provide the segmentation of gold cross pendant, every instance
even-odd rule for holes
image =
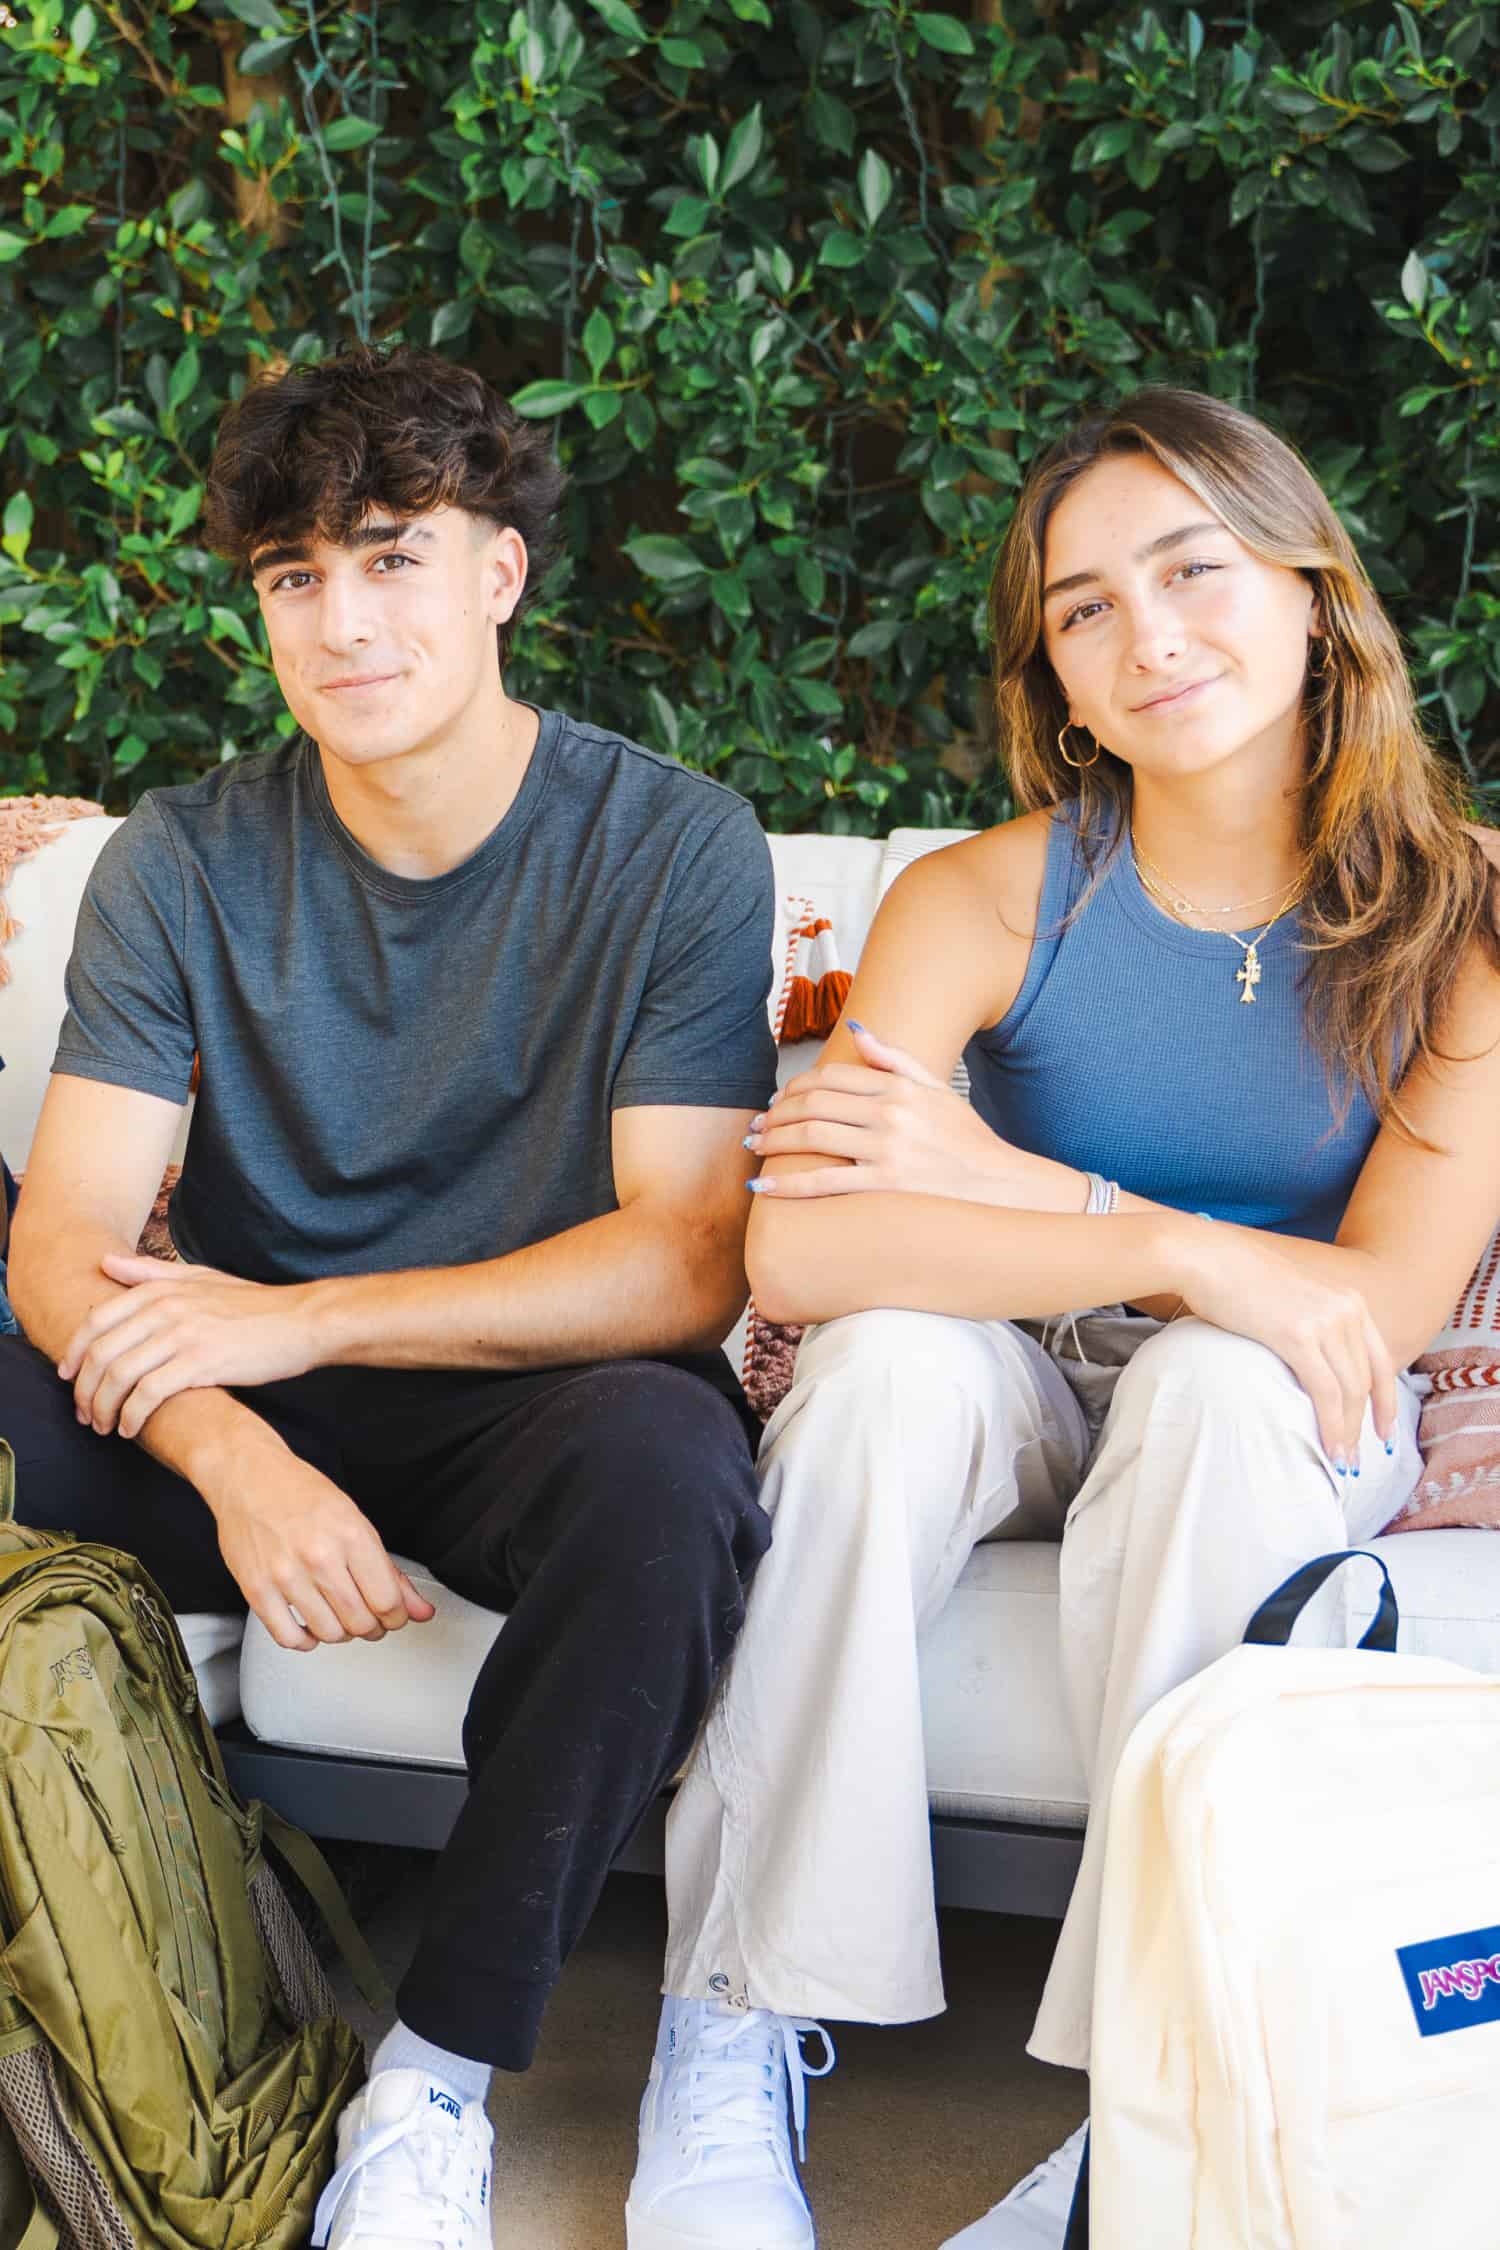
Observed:
[[[1236,980],[1242,988],[1240,997],[1242,1004],[1253,1004],[1255,1000],[1255,988],[1261,979],[1261,968],[1256,947],[1253,942],[1247,948],[1242,966],[1236,973]]]

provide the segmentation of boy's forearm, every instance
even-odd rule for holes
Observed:
[[[100,1270],[101,1257],[129,1249],[104,1227],[82,1223],[51,1232],[45,1248],[29,1239],[24,1202],[18,1212],[8,1294],[27,1340],[56,1364],[77,1328],[97,1304],[125,1293]],[[165,1402],[147,1421],[136,1442],[208,1497],[228,1475],[231,1464],[258,1450],[285,1450],[283,1442],[263,1419],[221,1388],[188,1390]]]
[[[313,1285],[311,1315],[315,1363],[441,1368],[524,1368],[706,1348],[720,1342],[737,1317],[745,1296],[740,1250],[720,1226],[694,1226],[680,1215],[632,1204],[495,1260],[458,1267],[330,1279]]]

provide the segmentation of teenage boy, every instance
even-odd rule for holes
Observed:
[[[510,698],[502,678],[516,622],[548,551],[561,490],[547,444],[474,375],[417,350],[357,351],[258,384],[226,417],[210,474],[210,538],[252,573],[278,682],[301,737],[186,786],[149,792],[100,857],[81,910],[61,1040],[14,1230],[10,1285],[27,1338],[0,1344],[0,1425],[15,1447],[24,1513],[138,1551],[180,1609],[247,1603],[286,1650],[415,1630],[433,1613],[390,1556],[415,1555],[453,1589],[507,1614],[465,1720],[471,1794],[433,1877],[424,1932],[366,2089],[342,2118],[331,2239],[338,2250],[424,2241],[488,2250],[490,2069],[528,2066],[546,1998],[622,1844],[689,1748],[767,1541],[743,1400],[719,1346],[743,1302],[745,1127],[770,1093],[770,858],[749,807],[718,784],[611,735]],[[201,1082],[171,1229],[184,1264],[168,1269],[132,1255],[187,1100],[196,1052]]]

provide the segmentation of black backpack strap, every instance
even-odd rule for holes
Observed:
[[[1090,2165],[1091,2131],[1085,2137],[1083,2154],[1063,2243],[1062,2250],[1088,2250],[1089,2237]]]
[[[1388,1653],[1396,1652],[1400,1612],[1390,1575],[1382,1559],[1363,1549],[1344,1549],[1315,1558],[1289,1576],[1255,1611],[1242,1638],[1249,1644],[1285,1646],[1304,1608],[1337,1568],[1355,1558],[1370,1560],[1380,1572],[1383,1583],[1376,1614],[1358,1644],[1359,1648]]]

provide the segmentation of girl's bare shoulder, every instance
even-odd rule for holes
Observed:
[[[945,893],[964,896],[971,910],[984,908],[1009,935],[1029,941],[1034,933],[1045,870],[1053,813],[1045,809],[1024,814],[934,851],[904,873],[903,883],[921,875],[920,886],[929,898]]]

